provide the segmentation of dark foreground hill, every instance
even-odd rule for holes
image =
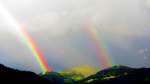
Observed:
[[[9,81],[7,82],[16,81],[26,81],[24,82],[29,81],[40,81],[52,83],[54,82],[48,81],[48,80],[41,77],[32,72],[22,71],[17,70],[6,67],[5,66],[0,64],[0,81]]]

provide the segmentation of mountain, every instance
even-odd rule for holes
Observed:
[[[55,72],[51,72],[43,75],[40,76],[51,81],[58,84],[76,84],[78,83],[74,80],[70,78],[60,74],[60,73]]]
[[[89,65],[81,65],[83,66],[79,66],[66,69],[60,72],[61,75],[66,78],[71,78],[73,80],[78,81],[87,77],[94,74],[99,70],[97,69],[96,68]]]
[[[83,79],[91,75],[96,73],[98,70],[95,68],[89,65],[86,65],[82,66],[74,67],[63,70],[60,72],[59,73],[55,72],[51,72],[44,75],[41,75],[42,77],[54,82],[60,84],[77,84],[79,80]]]
[[[31,81],[41,81],[51,83],[55,84],[53,82],[49,81],[46,79],[39,76],[32,72],[25,71],[21,71],[9,68],[5,66],[0,64],[0,81],[10,81],[8,82],[13,81],[26,81],[24,82]]]
[[[48,80],[58,84],[64,84],[64,77],[59,74],[60,73],[54,72],[51,72],[47,73],[43,75],[40,76]]]
[[[118,65],[120,66],[115,66],[111,68],[106,69],[99,72],[84,79],[79,82],[82,84],[99,84],[97,83],[104,84],[132,84],[130,83],[135,84],[142,84],[148,82],[150,82],[150,69],[148,68],[143,68],[137,69],[131,68],[124,66]]]
[[[146,84],[150,84],[150,68],[142,68],[136,69],[138,68],[132,68],[124,66],[119,65],[100,71],[96,73],[95,72],[95,70],[90,68],[89,70],[89,66],[85,68],[85,66],[83,67],[77,67],[70,69],[66,69],[65,71],[61,72],[52,72],[44,74],[38,75],[32,72],[25,71],[21,71],[13,69],[6,67],[5,66],[0,64],[0,81],[7,81],[11,82],[16,81],[30,82],[32,81],[36,82],[38,81],[43,83],[56,84]],[[78,77],[82,78],[79,80],[79,79],[77,81],[76,77],[78,78]],[[96,74],[90,75],[94,72]],[[78,71],[79,69],[79,73]],[[81,73],[82,72],[84,73]],[[86,77],[87,76],[89,77]]]
[[[124,75],[126,75],[132,71],[136,70],[133,68],[131,68],[126,66],[116,65],[110,68],[106,69],[105,69],[97,73],[97,77],[101,78],[101,80],[106,80],[110,79],[114,77],[118,77]]]

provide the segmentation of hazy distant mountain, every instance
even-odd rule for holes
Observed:
[[[77,84],[78,81],[87,77],[91,75],[96,73],[98,70],[97,69],[93,67],[88,65],[83,65],[85,66],[81,66],[69,68],[62,71],[58,73],[56,72],[47,73],[47,74],[41,76],[47,79],[56,83],[62,84],[66,83],[64,84]]]
[[[94,74],[99,70],[97,69],[96,68],[89,65],[82,65],[84,66],[79,66],[66,69],[60,72],[61,75],[66,78],[69,78],[76,81],[80,80]]]
[[[32,72],[25,71],[21,71],[13,69],[6,67],[5,66],[0,64],[0,81],[4,81],[8,80],[9,82],[12,81],[40,81],[52,83],[53,82],[48,81],[48,80],[41,77]]]

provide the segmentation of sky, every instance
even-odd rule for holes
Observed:
[[[86,27],[91,24],[95,26],[95,27],[100,33],[104,43],[107,48],[110,55],[112,59],[111,59],[114,64],[119,64],[134,67],[150,67],[150,45],[149,47],[150,39],[150,23],[149,25],[150,19],[150,0],[0,0],[0,2],[18,22],[19,24],[24,25],[26,29],[32,37],[34,41],[38,44],[38,48],[40,49],[48,63],[50,67],[57,71],[63,70],[63,69],[76,66],[85,65],[89,65],[99,67],[99,62],[93,48],[91,48],[90,43],[91,39],[89,39],[85,31]],[[21,40],[21,39],[17,38],[16,34],[12,31],[11,26],[3,17],[0,10],[0,63],[4,64],[11,67],[23,70],[30,70],[39,73],[40,71],[38,64],[32,55],[33,55]]]

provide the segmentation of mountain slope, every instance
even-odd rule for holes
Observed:
[[[130,83],[135,84],[142,84],[146,82],[149,82],[150,80],[150,69],[148,68],[146,68],[136,69],[123,66],[114,66],[114,67],[101,71],[94,75],[88,77],[80,81],[81,84],[95,84],[99,83],[104,84],[132,84]]]
[[[77,81],[87,77],[91,75],[96,73],[98,70],[97,68],[96,70],[96,68],[89,65],[81,65],[83,66],[79,66],[66,69],[60,72],[61,75],[66,78],[70,78]]]
[[[43,81],[53,83],[39,76],[32,72],[22,71],[17,70],[6,67],[5,66],[0,64],[0,81],[6,81],[4,80],[13,81]]]
[[[54,72],[49,72],[51,73],[47,73],[43,75],[40,76],[48,80],[58,84],[64,84],[64,77],[59,74],[60,73]]]
[[[78,81],[68,77],[69,76],[65,77],[66,76],[59,73],[55,72],[48,73],[44,75],[39,76],[32,72],[22,71],[16,70],[6,67],[2,65],[0,65],[0,81],[10,81],[8,82],[15,81],[21,81],[26,82],[33,81],[38,82],[36,81],[41,81],[45,83],[45,82],[51,84],[146,84],[144,83],[150,84],[150,68],[143,68],[137,69],[124,66],[114,66],[110,68],[100,71],[95,74]],[[66,71],[65,73],[67,73]]]
[[[80,66],[64,69],[66,70],[61,70],[63,71],[56,73],[58,72],[53,72],[45,74],[46,75],[41,75],[42,77],[47,79],[56,83],[63,84],[77,84],[78,81],[87,77],[91,75],[96,73],[98,70],[96,68],[89,65],[82,65],[84,66]]]

